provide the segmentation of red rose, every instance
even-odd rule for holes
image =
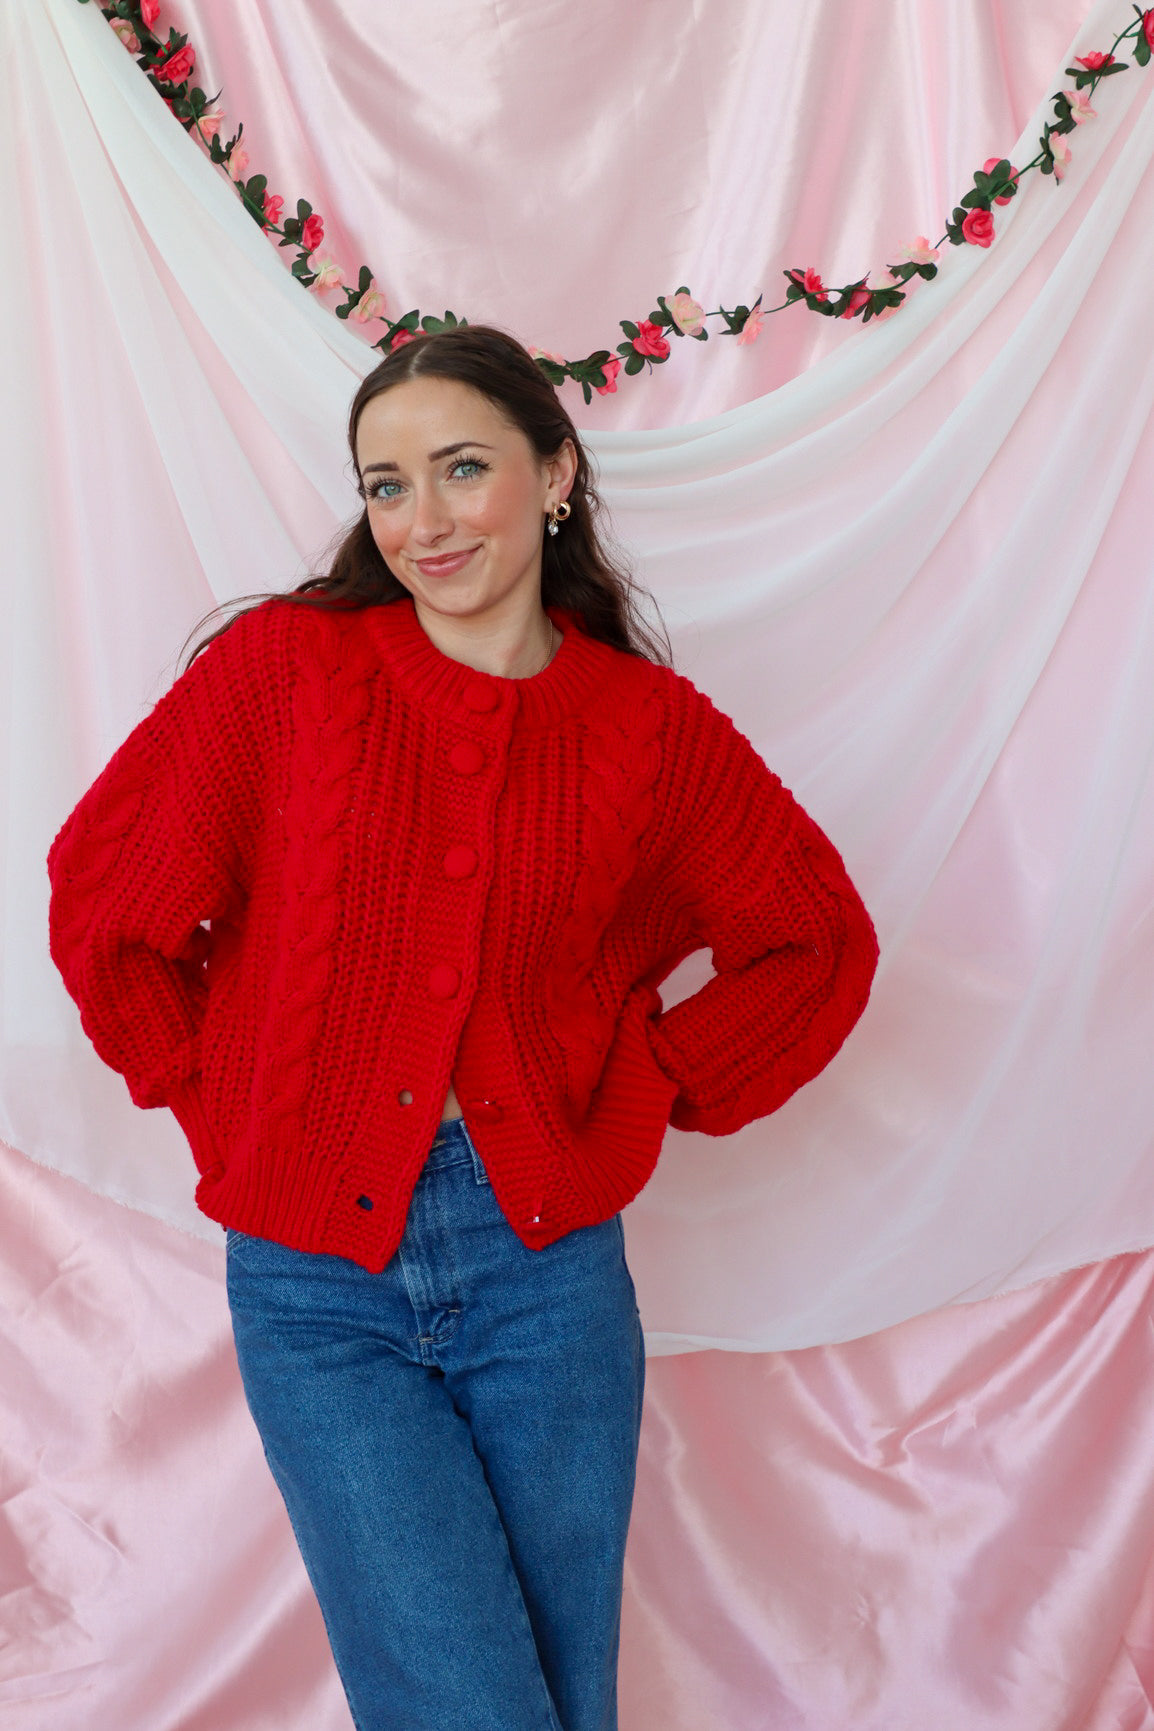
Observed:
[[[984,248],[989,247],[994,237],[994,222],[991,212],[976,209],[969,212],[962,224],[962,232],[967,242]]]
[[[993,170],[997,168],[1000,158],[990,158],[983,165],[983,171],[987,174],[991,174]],[[994,202],[1002,206],[1009,203],[1013,194],[998,196]],[[1015,181],[1017,180],[1019,171],[1013,169],[1009,178]]]
[[[140,0],[140,13],[145,26],[150,29],[156,21],[160,10],[158,0]]]
[[[1084,56],[1077,57],[1076,63],[1091,71],[1097,71],[1114,63],[1114,54],[1098,51],[1094,51]]]
[[[636,353],[662,360],[670,355],[670,344],[661,334],[661,327],[652,321],[642,320],[639,324],[639,335],[631,341]]]
[[[275,226],[280,223],[283,211],[284,198],[278,195],[271,195],[266,189],[263,202],[263,213],[266,226]]]
[[[1149,9],[1142,15],[1142,26],[1147,44],[1154,50],[1154,9]]]
[[[176,51],[154,69],[156,75],[161,81],[177,84],[185,82],[193,73],[195,62],[195,51],[189,44]]]
[[[802,286],[807,294],[813,294],[820,300],[824,301],[829,298],[820,275],[813,267],[808,267],[805,272]]]
[[[324,227],[322,218],[313,212],[305,221],[301,231],[300,244],[306,252],[312,252],[319,247],[324,237]]]
[[[868,304],[871,298],[870,291],[863,286],[853,290],[849,301],[845,309],[840,316],[844,318],[852,318],[863,307]]]
[[[415,333],[403,327],[394,333],[390,343],[390,349],[395,350],[402,346],[415,340]]]
[[[615,394],[617,390],[617,377],[622,363],[618,357],[612,357],[601,364],[601,370],[606,380],[605,384],[594,387],[599,394]]]

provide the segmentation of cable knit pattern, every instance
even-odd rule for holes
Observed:
[[[556,966],[549,976],[554,996],[552,1021],[567,1050],[569,1093],[578,1098],[589,1098],[603,1059],[605,1037],[609,1032],[590,976],[603,935],[636,868],[641,839],[654,819],[654,787],[661,764],[659,733],[663,710],[655,694],[638,700],[627,727],[611,716],[592,715],[585,726],[582,802],[589,819],[582,869],[574,884],[570,916],[556,952]]]
[[[330,1010],[332,978],[345,902],[344,832],[348,819],[350,793],[361,758],[370,703],[369,684],[375,670],[362,642],[324,630],[325,619],[315,635],[316,660],[313,679],[299,681],[292,693],[292,712],[296,768],[289,791],[285,884],[272,985],[272,1032],[255,1095],[263,1105],[263,1131],[271,1148],[290,1150],[296,1137],[324,1021]]]
[[[299,1248],[340,1254],[379,1270],[394,1253],[451,1078],[507,1219],[531,1249],[614,1214],[646,1183],[668,1124],[723,1135],[776,1107],[829,1061],[864,1008],[877,957],[873,928],[835,850],[734,726],[685,678],[587,638],[576,615],[549,609],[564,638],[550,664],[530,680],[494,679],[439,653],[405,599],[369,610],[331,612],[275,601],[248,612],[211,644],[123,745],[60,831],[50,854],[52,952],[98,1053],[123,1074],[138,1105],[169,1104],[186,1132],[199,1168],[198,1203],[216,1221]],[[709,947],[716,976],[664,1014],[656,987],[686,954]]]

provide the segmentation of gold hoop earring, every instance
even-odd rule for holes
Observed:
[[[556,536],[558,532],[560,523],[567,520],[571,516],[572,507],[566,500],[562,500],[548,513],[547,527],[548,533],[552,536]]]

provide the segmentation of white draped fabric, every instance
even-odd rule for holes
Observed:
[[[629,1213],[630,1250],[653,1352],[703,1345],[777,1349],[850,1338],[948,1302],[996,1293],[1065,1268],[1154,1242],[1151,944],[1150,632],[1145,522],[1154,450],[1148,431],[1154,363],[1143,333],[1154,233],[1154,81],[1134,71],[1103,85],[1062,186],[1036,175],[999,218],[994,248],[948,251],[941,275],[892,320],[842,333],[828,354],[772,394],[667,430],[597,431],[592,440],[618,527],[671,628],[678,664],[728,711],[839,843],[876,919],[884,958],[871,1008],[834,1065],[781,1112],[722,1142],[671,1132],[657,1175]],[[366,348],[293,281],[225,182],[173,121],[94,8],[29,0],[6,11],[4,207],[19,226],[21,271],[4,279],[7,370],[22,406],[3,431],[11,568],[6,639],[12,651],[3,1133],[13,1145],[105,1192],[198,1232],[188,1154],[167,1114],[141,1114],[90,1052],[44,951],[44,852],[56,827],[113,746],[166,683],[183,636],[212,599],[292,582],[352,505],[340,429]],[[1088,16],[1075,46],[1103,46],[1127,12],[1104,0]],[[739,363],[739,351],[686,343],[695,369]],[[1038,108],[1009,154],[1024,161],[1046,115]],[[672,995],[704,978],[702,956],[686,964]],[[692,44],[683,20],[675,64],[688,79]],[[612,123],[602,116],[598,161],[611,161]],[[638,120],[618,116],[618,159]]]

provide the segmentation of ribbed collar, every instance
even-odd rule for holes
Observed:
[[[528,678],[509,678],[482,673],[440,652],[421,625],[411,596],[366,609],[365,615],[381,657],[397,680],[418,703],[462,721],[490,724],[506,716],[511,706],[517,709],[519,727],[548,728],[582,707],[611,676],[615,650],[583,633],[578,614],[557,606],[545,609],[563,637],[550,662],[542,671]],[[491,710],[477,709],[477,694],[490,692],[498,699]]]

